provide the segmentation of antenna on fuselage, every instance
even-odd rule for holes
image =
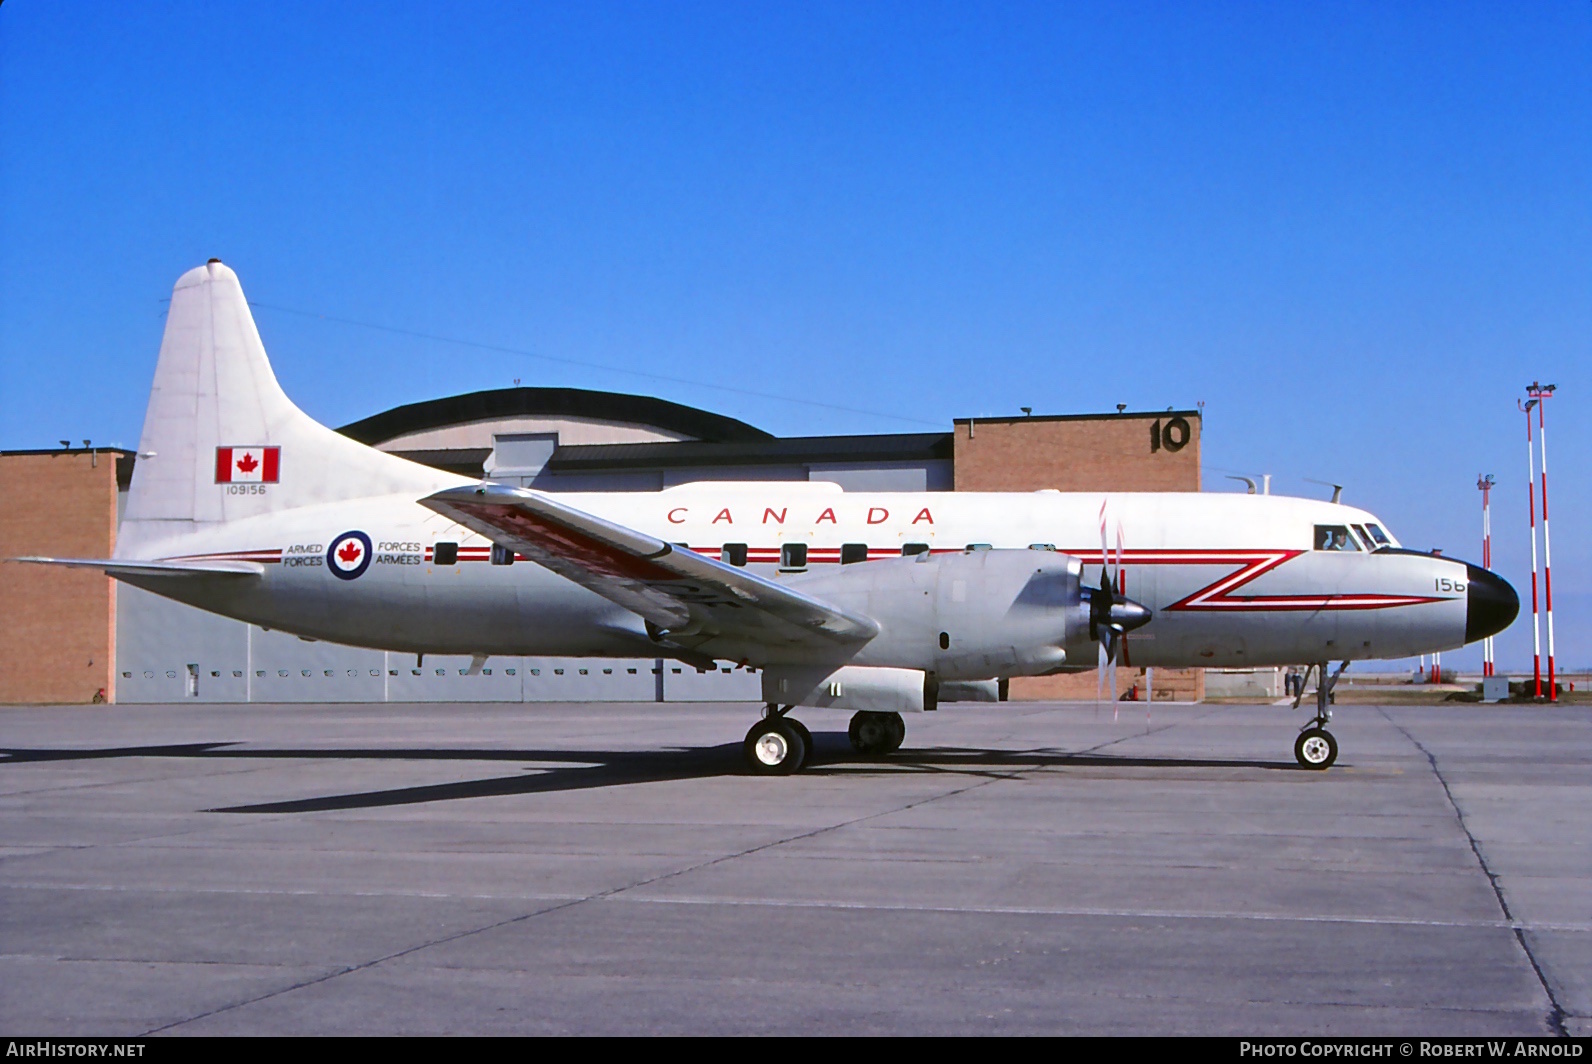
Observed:
[[[1333,491],[1330,502],[1334,504],[1340,503],[1343,489],[1342,485],[1330,482],[1309,478],[1303,478],[1308,482],[1324,486],[1331,487]]]

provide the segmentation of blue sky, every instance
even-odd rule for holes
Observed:
[[[338,425],[403,402],[513,382],[644,392],[726,413],[781,434],[920,431],[955,417],[1206,405],[1206,487],[1226,491],[1226,472],[1270,472],[1278,492],[1321,493],[1304,478],[1341,482],[1410,545],[1479,557],[1479,472],[1496,473],[1495,564],[1524,591],[1528,583],[1521,386],[1538,377],[1561,387],[1549,415],[1560,661],[1592,666],[1592,427],[1583,415],[1592,370],[1592,5],[1210,3],[663,5],[57,4],[12,0],[0,8],[0,448],[51,446],[60,438],[135,443],[172,281],[213,254],[239,271],[284,386],[310,414]],[[328,321],[337,317],[540,353],[515,356]],[[1505,665],[1529,665],[1529,626],[1519,623],[1500,643]]]

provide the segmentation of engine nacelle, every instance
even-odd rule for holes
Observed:
[[[932,674],[939,680],[982,680],[997,676],[1036,675],[1053,671],[1066,663],[1065,645],[1088,641],[1089,609],[1081,590],[1082,564],[1076,558],[1048,550],[974,550],[952,554],[930,554],[836,567],[791,578],[791,585],[813,595],[876,620],[882,631],[849,662],[854,665],[913,669]]]

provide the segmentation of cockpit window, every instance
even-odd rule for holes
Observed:
[[[1337,525],[1315,525],[1314,549],[1318,551],[1351,552],[1358,551],[1359,548],[1350,534],[1347,526]]]
[[[1377,524],[1371,523],[1367,523],[1365,527],[1369,533],[1373,544],[1373,549],[1376,549],[1387,546],[1392,546],[1392,542],[1390,538]]]

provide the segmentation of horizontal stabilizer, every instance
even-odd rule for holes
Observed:
[[[446,490],[421,500],[422,504],[642,616],[660,640],[692,649],[719,639],[724,644],[834,651],[863,645],[880,632],[877,623],[776,582],[576,509],[529,490],[494,483]]]
[[[109,559],[64,559],[30,556],[11,559],[18,562],[104,570],[108,575],[115,576],[123,574],[138,576],[261,576],[264,571],[263,565],[249,561],[229,560],[171,562],[151,560]]]

